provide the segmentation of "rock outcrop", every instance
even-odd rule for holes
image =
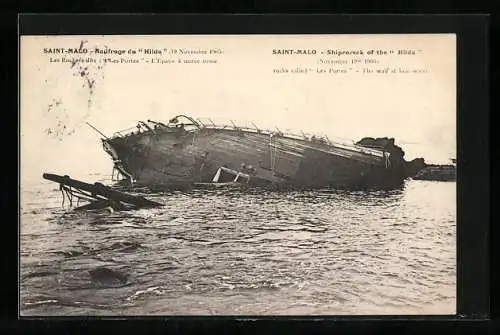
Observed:
[[[456,181],[456,167],[453,165],[428,165],[416,174],[412,179],[419,180],[445,181]]]
[[[390,155],[390,159],[391,167],[398,173],[402,174],[406,178],[415,176],[420,171],[426,167],[425,159],[421,158],[417,158],[407,162],[404,158],[405,153],[402,148],[396,145],[394,138],[390,138],[386,137],[378,138],[366,137],[355,143],[357,145],[369,148],[381,149],[391,154]]]

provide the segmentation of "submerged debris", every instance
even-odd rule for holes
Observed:
[[[61,191],[63,195],[63,206],[66,195],[72,207],[73,203],[73,197],[76,197],[78,201],[81,200],[89,202],[88,204],[75,208],[75,210],[87,210],[104,209],[108,208],[112,211],[131,209],[150,208],[162,206],[162,204],[149,200],[139,196],[135,196],[114,190],[100,183],[89,184],[84,182],[72,179],[68,176],[62,176],[44,173],[42,178],[59,183]]]

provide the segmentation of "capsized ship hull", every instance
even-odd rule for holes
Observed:
[[[319,138],[285,134],[279,131],[272,131],[224,125],[206,124],[186,116],[177,116],[167,124],[151,121],[139,123],[137,132],[125,134],[117,133],[112,138],[102,139],[104,149],[113,159],[115,168],[127,179],[139,185],[169,187],[216,182],[238,182],[253,185],[276,185],[296,187],[369,187],[373,186],[392,187],[400,185],[404,179],[408,177],[408,168],[403,158],[404,153],[389,140],[385,148],[371,148],[361,145],[343,145],[331,142],[326,138]]]

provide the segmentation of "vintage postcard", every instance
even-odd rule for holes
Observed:
[[[456,35],[448,34],[344,35],[152,35],[20,36],[20,158],[21,162],[20,273],[20,315],[420,315],[456,313]]]

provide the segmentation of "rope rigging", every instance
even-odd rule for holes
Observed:
[[[79,206],[80,199],[81,200],[91,202],[97,200],[107,200],[103,197],[101,197],[97,195],[93,195],[77,189],[74,189],[70,186],[66,186],[61,184],[60,187],[63,199],[62,202],[62,206],[64,209],[65,200],[66,196],[68,198],[70,207],[73,207],[73,198],[77,198],[77,206]]]

